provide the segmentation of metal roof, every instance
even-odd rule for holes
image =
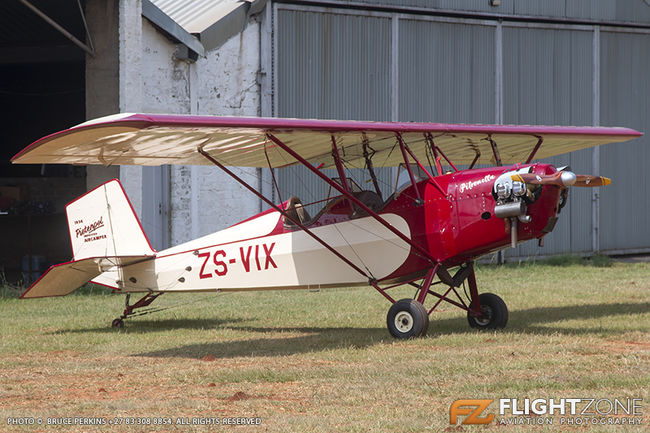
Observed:
[[[241,5],[242,1],[236,0],[151,0],[154,4],[186,30],[191,33],[200,33],[221,19],[225,13]]]
[[[204,47],[199,40],[185,29],[177,22],[159,8],[150,0],[143,0],[142,5],[142,15],[150,21],[156,26],[165,34],[170,38],[185,45],[191,51],[196,54],[191,56],[188,51],[187,59],[196,60],[196,56],[204,56]]]
[[[267,0],[149,0],[160,10],[188,32],[197,36],[206,50],[217,48],[234,35],[244,30],[250,15],[261,12]]]

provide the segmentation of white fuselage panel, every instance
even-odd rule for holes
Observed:
[[[274,235],[269,235],[277,225],[281,214],[277,212],[273,212],[221,231],[160,252],[154,260],[107,271],[92,281],[119,288],[124,291],[167,291],[273,289],[346,285],[365,283],[369,279],[358,272],[302,230]],[[380,279],[389,275],[399,268],[409,256],[410,246],[372,217],[366,217],[340,223],[313,228],[312,232],[353,263],[376,279]],[[400,216],[393,214],[383,214],[383,218],[409,238],[410,232],[407,222]]]

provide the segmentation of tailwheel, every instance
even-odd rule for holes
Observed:
[[[403,339],[413,338],[426,335],[429,323],[428,313],[421,303],[413,299],[403,299],[394,303],[389,310],[387,316],[387,326],[389,331],[393,337]]]
[[[469,324],[472,328],[479,329],[498,329],[503,328],[506,326],[508,319],[508,310],[504,301],[497,295],[490,293],[484,293],[479,295],[479,299],[481,307],[482,317],[474,316],[470,310],[467,316]]]
[[[135,313],[135,310],[145,307],[149,305],[158,297],[163,294],[161,293],[163,292],[155,293],[156,294],[149,292],[134,304],[132,305],[129,304],[130,298],[130,294],[126,294],[125,305],[125,309],[122,315],[112,321],[111,326],[114,328],[120,329],[124,328],[124,320],[128,317],[134,315],[142,315],[150,313],[156,311],[161,311],[159,310],[148,311]]]

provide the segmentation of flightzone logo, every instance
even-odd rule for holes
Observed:
[[[542,398],[532,399],[502,398],[497,401],[488,399],[462,399],[454,401],[451,405],[449,412],[449,423],[456,426],[459,422],[466,425],[483,425],[493,423],[500,425],[560,425],[573,426],[606,425],[641,425],[643,421],[641,398],[574,398],[546,399]],[[493,403],[498,403],[498,414],[493,413]]]
[[[450,408],[450,424],[456,425],[460,415],[465,417],[462,423],[467,425],[476,424],[489,424],[494,420],[495,416],[494,414],[489,414],[485,416],[480,416],[484,411],[494,400],[478,399],[462,399],[453,402]]]

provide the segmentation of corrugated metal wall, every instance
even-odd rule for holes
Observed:
[[[305,0],[317,3],[328,3],[334,5],[343,5],[352,4],[356,5],[365,4],[371,7],[376,7],[408,10],[411,9],[426,10],[454,11],[484,14],[544,17],[583,20],[597,20],[621,22],[650,23],[650,4],[644,0],[501,0],[498,5],[492,6],[490,0]]]
[[[276,18],[279,31],[277,35],[278,70],[275,93],[277,97],[276,115],[282,117],[323,118],[368,120],[391,120],[391,19],[384,17],[280,10]],[[291,167],[283,170],[278,170],[278,180],[283,201],[294,194],[306,204],[328,198],[329,186],[303,167]],[[389,191],[391,183],[391,169],[378,170],[378,175],[384,191]],[[352,178],[365,190],[368,186],[365,170],[352,170]],[[316,204],[307,208],[312,215],[324,204]],[[324,170],[328,176],[336,177],[336,170]]]
[[[592,125],[593,84],[593,32],[519,27],[505,27],[503,33],[504,124]],[[506,250],[506,256],[525,257],[540,254],[555,254],[570,251],[576,253],[588,252],[592,249],[591,235],[592,217],[591,190],[584,188],[571,188],[570,199],[564,209],[553,233],[546,238],[544,248],[539,248],[535,242],[524,243],[514,250]],[[578,173],[592,173],[592,150],[588,149],[544,160],[559,167],[568,165]]]
[[[618,125],[650,132],[649,87],[646,76],[650,68],[650,35],[649,31],[587,25],[513,22],[453,18],[275,4],[274,114],[278,116],[325,118],[481,123],[576,125]],[[507,258],[518,258],[563,253],[592,253],[594,243],[604,252],[650,251],[650,224],[646,223],[650,202],[645,199],[650,183],[645,178],[645,166],[650,159],[646,137],[632,144],[610,145],[599,148],[600,164],[594,168],[594,150],[590,149],[549,159],[555,166],[570,165],[575,172],[587,174],[599,172],[614,179],[614,185],[601,189],[598,240],[593,239],[593,198],[591,189],[572,187],[569,200],[553,233],[547,237],[543,249],[531,241],[506,253]],[[298,195],[306,201],[325,198],[328,188],[302,170],[292,168],[278,172],[283,196]],[[591,18],[628,9],[622,6],[610,10],[581,2],[566,3],[567,12],[586,14]],[[563,0],[535,6],[530,2],[522,2],[519,13],[531,15],[534,8],[557,8],[556,13],[565,7]],[[388,188],[392,187],[391,170],[381,172],[381,181]],[[358,179],[362,186],[367,179]]]
[[[604,146],[601,150],[601,172],[613,174],[615,187],[602,188],[600,243],[603,250],[619,250],[642,249],[650,247],[650,182],[648,178],[648,166],[650,160],[650,87],[648,76],[650,69],[650,35],[612,32],[602,32],[600,49],[601,63],[601,76],[600,87],[601,97],[600,112],[602,124],[627,126],[643,131],[648,135],[622,148],[615,146]]]
[[[282,66],[277,79],[278,115],[314,118],[349,118],[373,120],[390,120],[390,83],[391,19],[328,13],[301,12],[281,10],[277,17],[278,36],[277,40],[278,64]]]
[[[399,19],[399,120],[405,121],[444,122],[493,123],[495,119],[494,115],[495,97],[494,85],[495,65],[494,56],[484,54],[494,52],[494,28],[489,26],[443,23],[420,19]]]

